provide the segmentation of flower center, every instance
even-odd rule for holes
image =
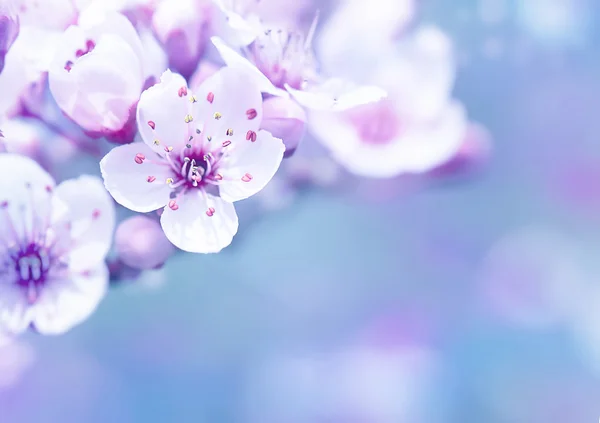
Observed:
[[[305,81],[313,78],[316,72],[316,63],[311,47],[314,28],[307,35],[297,32],[290,32],[280,29],[267,29],[248,49],[248,57],[257,67],[276,87],[285,88],[285,83],[298,90]]]
[[[78,49],[74,52],[75,60],[68,60],[65,64],[64,69],[69,73],[72,69],[76,60],[80,58],[94,50],[95,46],[95,42],[92,40],[88,39],[85,44],[85,48]]]
[[[362,141],[367,144],[376,145],[383,145],[388,143],[400,135],[402,130],[402,123],[400,117],[389,100],[384,100],[377,103],[369,104],[357,107],[352,109],[347,112],[347,118],[350,124],[354,127]]]
[[[50,267],[50,258],[46,249],[35,244],[30,244],[15,254],[13,258],[17,279],[16,284],[25,287],[29,287],[31,283],[40,284],[40,285],[44,283]]]

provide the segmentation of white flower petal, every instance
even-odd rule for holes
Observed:
[[[202,120],[204,135],[213,137],[217,143],[227,139],[232,141],[239,140],[245,140],[248,131],[258,131],[262,118],[262,96],[259,90],[248,73],[237,68],[224,67],[208,78],[201,84],[196,95],[198,101],[194,104],[193,113],[194,119]],[[233,130],[233,135],[227,135],[229,129]]]
[[[286,88],[299,103],[305,107],[313,110],[328,111],[342,111],[366,104],[376,102],[386,97],[387,93],[382,89],[375,86],[356,86],[346,81],[338,79],[331,79],[309,91],[304,91],[295,89],[286,84]]]
[[[109,278],[109,273],[106,265],[102,263],[95,268],[84,273],[73,272],[64,279],[48,281],[40,291],[40,295],[34,305],[31,306],[32,320],[33,325],[38,332],[51,335],[62,334],[89,317],[95,310],[107,291]]]
[[[259,131],[255,142],[243,142],[235,145],[234,150],[223,165],[222,174],[224,178],[220,185],[219,191],[222,198],[227,201],[232,202],[245,199],[255,194],[264,188],[273,177],[279,168],[285,151],[285,147],[281,139],[274,138],[268,131]]]
[[[253,64],[233,49],[228,46],[218,37],[212,37],[211,40],[217,49],[226,65],[239,68],[246,72],[251,80],[258,88],[261,92],[277,96],[288,96],[287,92],[274,86],[268,78]]]
[[[55,185],[54,179],[34,161],[28,157],[3,152],[0,156],[0,203],[6,203],[5,207],[0,209],[0,238],[6,242],[13,240],[18,241],[24,239],[25,234],[31,235],[35,231],[39,231],[43,224],[49,217],[51,213],[51,192]],[[0,242],[0,252],[4,250]]]
[[[191,112],[191,103],[188,96],[192,94],[187,92],[187,84],[184,78],[180,75],[167,70],[162,74],[160,82],[143,92],[137,107],[137,116],[138,128],[145,143],[159,155],[165,155],[164,147],[172,147],[176,150],[184,147],[191,133],[191,125],[186,122],[186,118]]]
[[[32,314],[26,299],[26,296],[20,287],[10,284],[0,283],[0,332],[3,334],[13,335],[23,333],[29,326],[32,318]]]
[[[175,174],[167,164],[157,164],[163,160],[158,156],[144,143],[134,143],[117,147],[110,151],[100,162],[100,166],[104,180],[105,187],[116,201],[125,207],[138,212],[148,212],[158,209],[168,203],[171,189],[165,180]],[[137,154],[142,154],[145,158],[142,164],[136,163],[135,159]]]
[[[233,204],[209,194],[203,195],[200,190],[192,190],[185,194],[177,201],[178,209],[174,211],[167,207],[161,218],[161,225],[169,241],[182,250],[197,253],[217,253],[230,244],[238,229],[238,218]]]
[[[213,31],[217,34],[229,45],[240,47],[247,46],[253,42],[259,34],[260,28],[253,19],[246,19],[239,14],[227,7],[222,0],[212,0],[218,9],[214,15],[212,21]]]
[[[68,220],[70,224],[70,237],[74,243],[70,250],[69,259],[71,270],[84,271],[95,267],[103,261],[111,247],[113,234],[115,226],[115,212],[113,200],[108,194],[99,178],[85,175],[78,178],[65,181],[56,188],[55,194],[68,208]]]

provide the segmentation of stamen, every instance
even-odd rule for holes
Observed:
[[[95,209],[92,214],[92,218],[93,220],[97,220],[101,215],[101,211],[99,209]]]
[[[231,145],[231,141],[230,140],[226,140],[228,141],[224,141],[222,144],[222,147],[226,147],[230,145]]]
[[[233,129],[227,129],[226,134],[228,136],[233,136]]]
[[[168,153],[172,152],[173,151],[173,147],[171,146],[166,146],[165,148],[164,146],[164,151]]]
[[[174,211],[178,210],[179,208],[175,200],[171,200],[168,204],[169,208]]]
[[[255,131],[249,130],[246,135],[246,140],[248,140],[252,142],[255,142],[257,138],[257,135]]]
[[[212,104],[214,100],[214,93],[210,92],[209,92],[207,96],[207,101]]]
[[[145,157],[142,153],[137,153],[134,159],[134,161],[138,164],[142,164],[146,158]]]
[[[156,179],[156,177],[154,176],[148,176],[147,181],[149,183],[151,183],[155,181]]]
[[[222,114],[218,112],[215,112],[214,115],[214,119],[216,120],[220,120],[222,118]]]
[[[196,103],[197,101],[196,97],[192,95],[190,98],[190,102],[192,103]]]
[[[166,179],[166,184],[169,185],[173,183],[174,182],[173,178],[170,178],[170,177]]]
[[[257,111],[254,109],[250,109],[246,111],[247,118],[250,120],[252,120],[256,118],[257,116]]]
[[[71,61],[67,61],[64,67],[64,69],[68,72],[70,72],[72,70],[73,62]]]
[[[206,210],[206,215],[210,217],[212,217],[215,213],[215,209],[213,207],[209,207],[207,211]]]
[[[148,121],[148,125],[150,126],[152,130],[154,130],[156,126],[154,121]]]
[[[184,123],[189,123],[193,121],[193,116],[189,114],[187,116],[186,114],[184,121],[186,122]]]
[[[153,142],[155,146],[156,144],[156,146],[160,145],[160,141],[157,139],[156,138]]]
[[[178,93],[179,97],[187,96],[188,92],[187,91],[187,87],[183,86],[180,89],[179,87]]]
[[[247,173],[240,179],[244,182],[250,182],[253,178],[253,176],[251,174]]]

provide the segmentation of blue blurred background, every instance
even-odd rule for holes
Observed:
[[[58,338],[29,335],[18,345],[0,352],[0,422],[89,422],[334,423],[538,423],[595,422],[600,416],[600,260],[600,67],[598,23],[599,4],[592,0],[423,0],[420,20],[441,26],[455,42],[460,62],[455,96],[467,106],[471,119],[484,125],[493,137],[493,154],[487,166],[474,172],[424,181],[407,190],[411,182],[401,178],[379,186],[388,193],[375,199],[362,194],[361,183],[342,192],[305,189],[290,208],[257,214],[250,199],[240,209],[242,231],[232,246],[218,255],[177,254],[162,270],[146,275],[141,282],[115,287],[87,323]],[[364,181],[367,188],[379,183]]]

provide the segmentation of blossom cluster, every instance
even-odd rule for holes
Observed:
[[[217,253],[231,244],[239,228],[234,203],[255,196],[265,199],[284,195],[276,187],[294,187],[299,177],[314,185],[335,183],[340,173],[352,178],[392,179],[407,174],[434,175],[479,161],[487,154],[487,138],[469,124],[464,108],[452,96],[456,65],[451,41],[438,28],[418,25],[412,1],[379,0],[382,6],[372,9],[361,0],[344,0],[338,3],[219,0],[2,0],[0,4],[0,176],[0,334],[12,336],[31,328],[43,334],[64,333],[94,312],[110,283],[162,266],[176,252]],[[333,11],[324,18],[317,8],[326,6]]]

